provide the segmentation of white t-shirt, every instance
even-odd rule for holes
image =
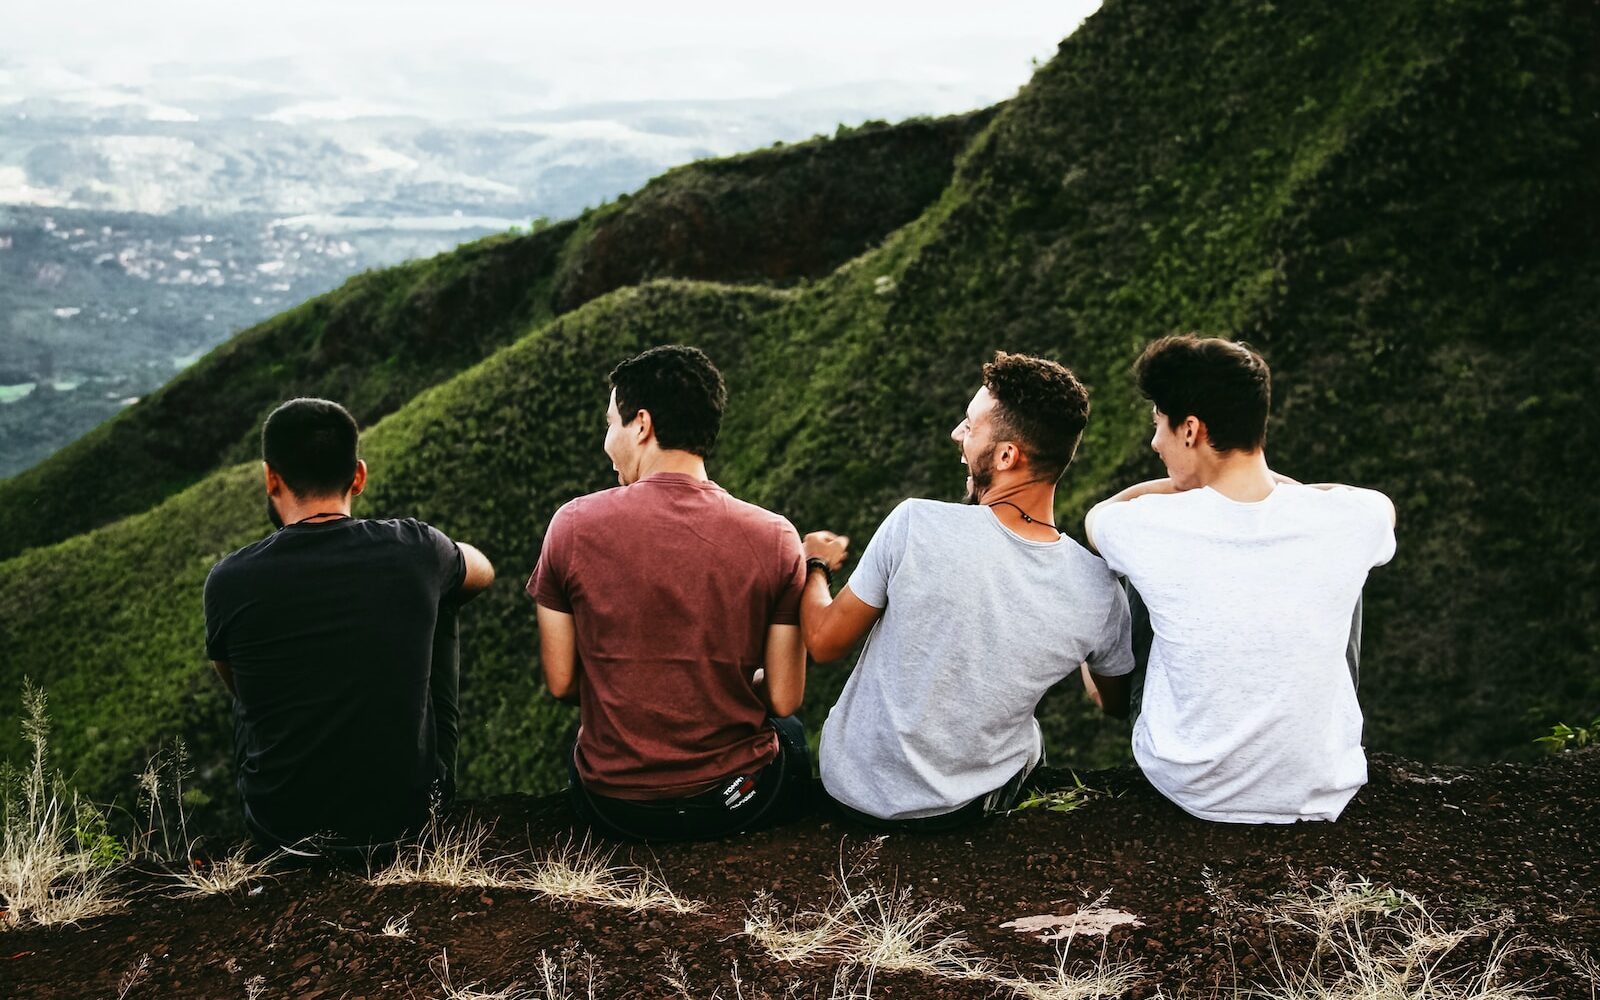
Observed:
[[[1003,526],[991,508],[915,499],[901,503],[875,532],[848,584],[864,603],[884,609],[821,733],[819,760],[822,783],[833,798],[858,811],[887,820],[946,814],[999,788],[1041,757],[1040,732],[1032,713],[1051,685],[1076,675],[1081,661],[1103,676],[1122,675],[1134,669],[1127,597],[1103,561],[1066,536],[1046,543],[1022,538]]]
[[[1208,487],[1175,494],[1152,494],[1104,507],[1095,517],[1093,539],[1111,569],[1127,577],[1148,608],[1154,635],[1133,743],[1134,757],[1153,786],[1191,814],[1212,821],[1251,823],[1335,820],[1366,779],[1362,716],[1345,656],[1354,608],[1369,570],[1390,560],[1396,548],[1390,504],[1382,494],[1368,490],[1279,484],[1267,498],[1253,504],[1234,501]]]

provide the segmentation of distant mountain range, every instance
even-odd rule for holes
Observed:
[[[255,64],[226,75],[200,67],[131,86],[107,87],[57,66],[0,62],[0,480],[26,469],[152,390],[230,334],[329,289],[358,271],[429,255],[485,234],[574,214],[639,186],[673,165],[801,138],[883,114],[899,117],[958,99],[953,95],[893,83],[833,88],[767,99],[605,103],[491,116],[497,101],[486,99],[482,120],[430,119],[428,101],[397,96],[381,102],[350,82],[348,100],[329,100],[302,68]],[[516,84],[502,79],[497,92],[502,106]]]

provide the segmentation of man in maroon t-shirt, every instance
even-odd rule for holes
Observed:
[[[603,833],[634,839],[689,839],[725,835],[788,817],[802,809],[811,767],[802,725],[793,717],[803,697],[806,658],[797,615],[806,573],[799,536],[788,520],[730,495],[706,476],[705,459],[716,439],[727,395],[722,377],[706,355],[692,347],[665,346],[623,362],[612,372],[606,448],[621,486],[572,500],[555,513],[527,589],[537,602],[542,666],[551,694],[580,704],[580,730],[571,757],[571,788],[579,815]]]

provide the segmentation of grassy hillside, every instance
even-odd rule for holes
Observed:
[[[44,462],[0,484],[0,560],[145,509],[221,466],[255,455],[260,422],[277,402],[297,394],[339,398],[365,423],[375,422],[426,388],[488,356],[532,327],[617,288],[658,277],[783,284],[824,275],[921,213],[948,184],[955,156],[993,111],[951,117],[843,130],[835,137],[694,164],[665,173],[633,196],[533,234],[494,236],[432,258],[358,276],[336,290],[239,334],[164,387]]]
[[[1061,496],[1059,516],[1074,525],[1090,503],[1128,481],[1160,473],[1127,368],[1146,339],[1178,329],[1237,335],[1258,344],[1275,366],[1278,382],[1269,452],[1278,469],[1307,480],[1342,479],[1386,490],[1400,508],[1400,555],[1371,582],[1362,693],[1370,745],[1432,760],[1483,760],[1524,751],[1540,726],[1599,704],[1595,473],[1596,317],[1600,315],[1600,66],[1596,7],[1557,3],[1141,4],[1112,0],[972,142],[948,187],[917,221],[823,279],[782,290],[668,282],[610,291],[407,404],[365,436],[374,478],[364,513],[413,513],[486,548],[502,579],[466,616],[463,753],[467,793],[553,788],[572,715],[540,694],[530,605],[521,590],[548,517],[565,498],[610,483],[600,446],[605,372],[621,356],[660,341],[698,342],[724,367],[731,389],[729,421],[711,472],[721,483],[809,528],[843,529],[863,544],[884,513],[905,494],[954,497],[963,475],[946,435],[976,383],[977,365],[996,347],[1052,354],[1077,368],[1095,394],[1090,431]],[[210,768],[201,785],[226,798],[225,708],[202,664],[199,587],[212,560],[263,531],[255,470],[245,465],[216,474],[151,511],[0,565],[0,691],[33,674],[53,691],[62,756],[97,793],[126,788],[132,763],[164,736],[186,733]],[[1064,690],[1042,709],[1056,762],[1105,761],[1125,752],[1125,729],[1090,718],[1079,697]],[[807,712],[820,722],[845,671],[817,669]]]

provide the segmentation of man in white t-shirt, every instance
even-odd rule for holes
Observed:
[[[854,820],[879,828],[928,831],[952,829],[1010,809],[1044,752],[1034,709],[1048,688],[1085,670],[1107,695],[1123,690],[1133,666],[1127,598],[1105,563],[1054,527],[1054,489],[1074,455],[1089,412],[1087,391],[1068,368],[1047,359],[1002,353],[983,368],[983,382],[952,433],[967,469],[968,504],[912,499],[901,503],[878,528],[838,599],[829,596],[828,568],[841,562],[845,540],[821,531],[806,536],[807,580],[800,611],[805,644],[819,663],[841,658],[865,635],[867,642],[822,731],[819,757],[822,782],[829,796]]]
[[[1153,403],[1154,447],[1170,477],[1133,486],[1097,505],[1088,516],[1085,535],[1114,572],[1124,575],[1147,609],[1153,634],[1133,743],[1134,756],[1150,783],[1197,818],[1223,822],[1270,823],[1336,819],[1367,777],[1361,717],[1353,676],[1352,617],[1369,571],[1395,554],[1394,505],[1379,492],[1333,484],[1306,486],[1270,471],[1264,452],[1271,374],[1263,358],[1237,342],[1183,336],[1151,343],[1134,365],[1139,389]]]

